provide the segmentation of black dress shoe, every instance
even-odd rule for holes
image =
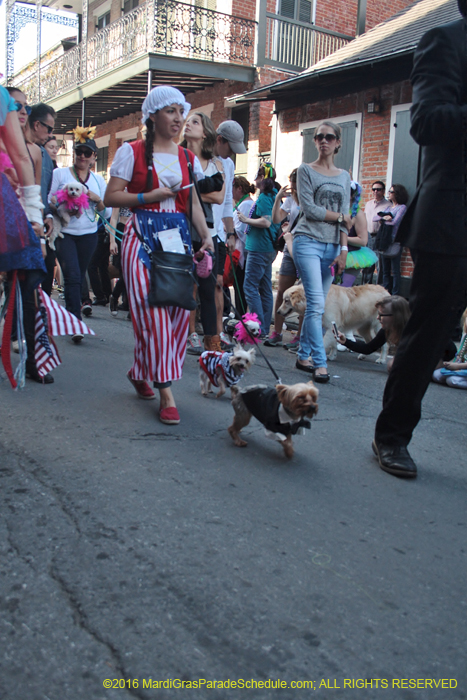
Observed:
[[[392,446],[384,445],[373,440],[372,447],[375,454],[379,462],[380,468],[384,471],[393,475],[405,478],[413,478],[417,476],[417,468],[406,447],[404,446]]]
[[[48,384],[54,383],[54,377],[49,373],[42,377],[39,374],[36,368],[33,369],[26,370],[26,377],[31,379],[39,383]]]
[[[312,374],[314,373],[314,367],[311,365],[306,365],[302,364],[297,358],[296,363],[296,368],[307,373]]]
[[[92,302],[92,306],[106,306],[108,302],[108,299],[105,297],[101,298],[95,298]]]

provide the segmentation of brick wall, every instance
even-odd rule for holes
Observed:
[[[369,30],[381,22],[386,20],[398,12],[412,4],[414,0],[394,0],[390,3],[388,3],[384,0],[368,0],[367,7],[366,26],[366,30]]]
[[[316,15],[316,25],[330,30],[352,36],[355,36],[356,29],[358,0],[317,0]],[[370,3],[375,0],[367,0]]]
[[[303,142],[298,125],[308,122],[345,116],[349,114],[360,113],[362,117],[362,131],[359,180],[363,188],[362,200],[365,202],[372,198],[371,186],[374,180],[379,179],[386,183],[389,149],[389,139],[391,123],[391,108],[395,105],[409,103],[411,99],[411,86],[409,81],[382,86],[380,90],[368,90],[334,99],[326,100],[296,108],[281,111],[278,117],[277,170],[279,181],[286,181],[287,174],[302,161]],[[413,267],[408,250],[404,250],[401,267],[403,276],[410,277]],[[376,97],[381,103],[381,113],[367,113],[367,104]]]

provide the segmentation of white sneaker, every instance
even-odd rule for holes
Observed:
[[[348,350],[349,349],[345,346],[339,343],[337,343],[337,351],[342,352],[344,352]]]
[[[72,336],[72,341],[76,344],[80,344],[84,337],[85,336],[81,333],[77,333],[73,335]]]
[[[221,346],[224,351],[232,349],[235,345],[235,342],[224,332],[222,332],[218,335],[220,336]]]
[[[187,341],[187,352],[188,354],[200,356],[204,350],[204,348],[197,333],[195,332],[188,336]]]

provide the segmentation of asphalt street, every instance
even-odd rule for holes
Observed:
[[[24,391],[16,392],[0,379],[0,554],[0,699],[5,700],[253,699],[462,700],[467,698],[466,659],[466,392],[432,385],[426,395],[422,420],[410,448],[419,468],[419,478],[408,483],[381,472],[371,452],[371,440],[386,377],[385,367],[344,352],[330,365],[331,383],[320,387],[320,411],[306,435],[294,438],[296,453],[290,462],[255,420],[244,432],[249,446],[237,449],[226,431],[233,414],[227,393],[221,400],[200,395],[196,357],[187,356],[183,378],[174,388],[181,417],[180,426],[166,426],[157,421],[158,401],[140,401],[125,376],[132,362],[133,336],[125,312],[112,319],[107,308],[96,308],[89,324],[97,334],[75,347],[69,338],[57,339],[63,364],[54,371],[55,384],[44,386],[28,381]],[[302,382],[305,375],[294,368],[296,357],[280,348],[264,348],[285,383]],[[265,363],[260,357],[243,384],[274,383]],[[280,680],[288,687],[266,687]]]

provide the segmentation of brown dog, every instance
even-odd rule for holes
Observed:
[[[351,331],[357,331],[367,343],[373,338],[381,327],[377,318],[378,312],[375,304],[389,294],[383,287],[378,285],[368,284],[347,288],[336,285],[331,285],[325,303],[325,308],[322,321],[325,332],[324,345],[329,360],[335,360],[337,355],[337,347],[336,340],[332,332],[332,321],[336,323],[338,330],[344,333]],[[285,316],[293,310],[303,317],[306,310],[306,300],[303,285],[299,284],[292,287],[284,292],[282,305],[277,310],[279,314]],[[387,353],[387,344],[382,349],[380,358],[375,362],[380,363],[385,361]]]
[[[231,387],[232,403],[235,413],[232,425],[227,430],[237,446],[244,447],[248,444],[241,439],[239,434],[243,428],[249,424],[252,416],[256,417],[265,427],[267,436],[279,440],[282,444],[285,454],[290,459],[294,453],[292,441],[292,435],[297,433],[300,428],[310,428],[309,421],[303,419],[315,417],[319,409],[317,401],[319,392],[312,382],[300,383],[290,386],[279,384],[274,389],[263,385],[250,386],[240,391],[237,387]]]

